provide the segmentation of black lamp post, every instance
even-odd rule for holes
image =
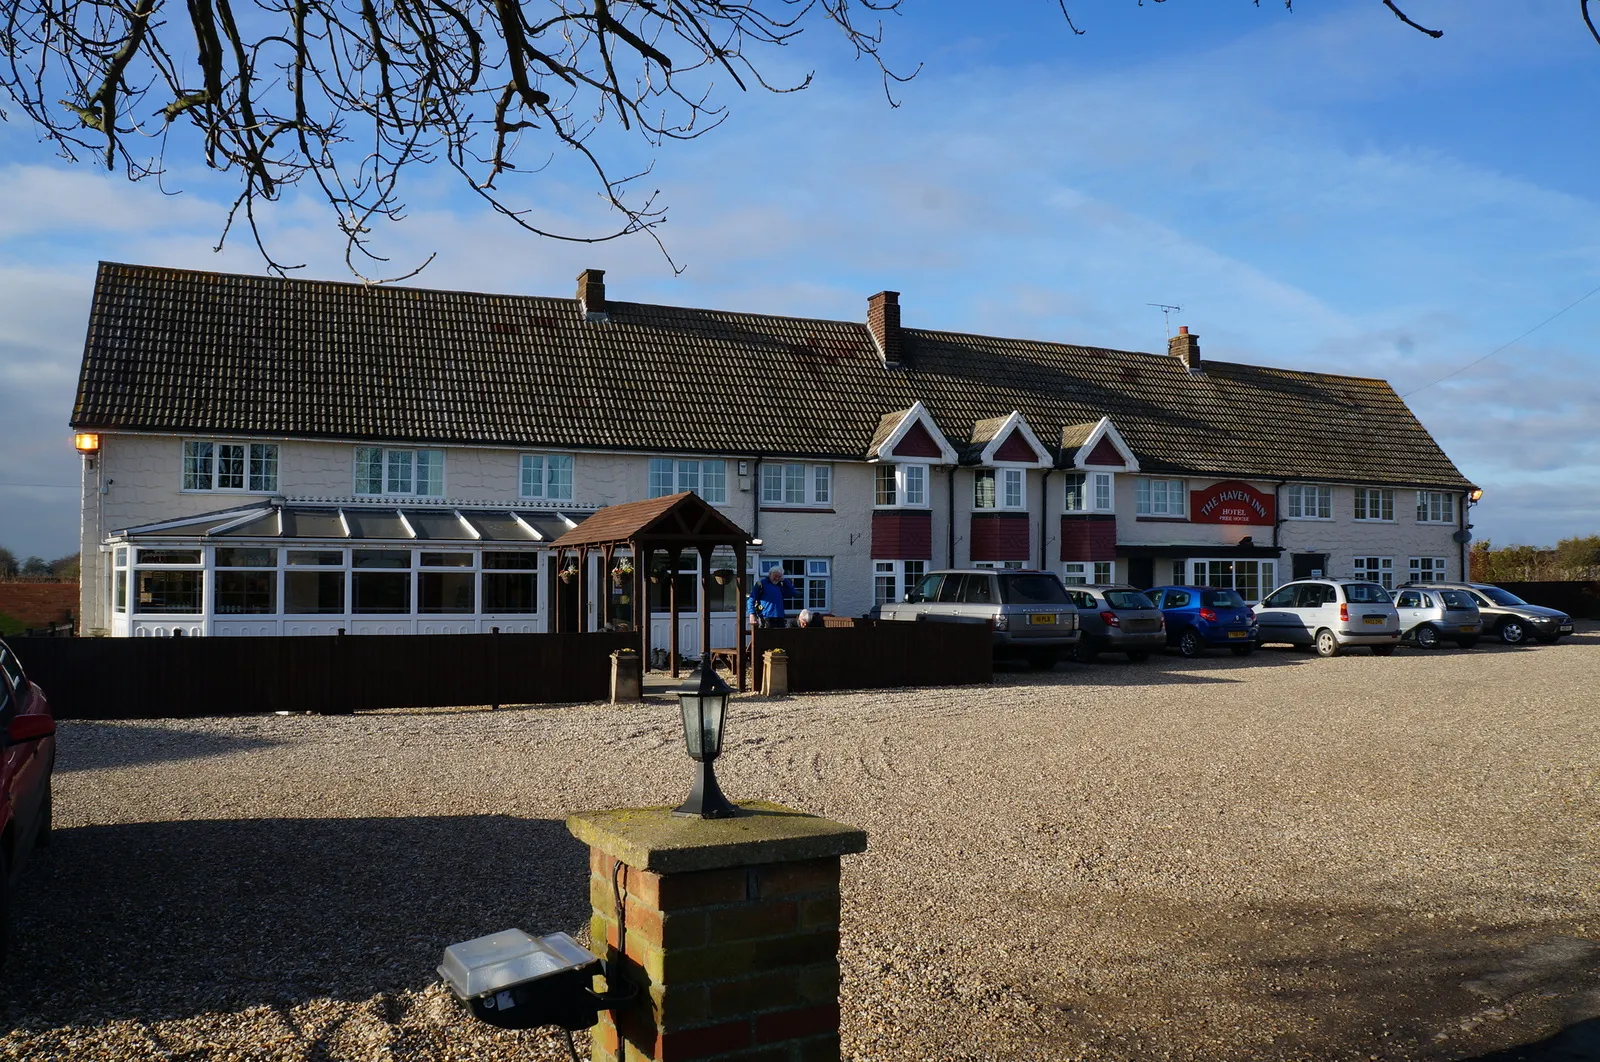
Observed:
[[[688,753],[697,763],[695,780],[688,800],[673,811],[673,815],[708,819],[732,817],[740,810],[727,800],[721,791],[714,773],[713,762],[720,753],[730,688],[716,673],[708,652],[702,658],[699,686],[695,692],[678,692]]]

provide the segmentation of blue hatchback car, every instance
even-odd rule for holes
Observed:
[[[1191,586],[1161,586],[1145,592],[1164,613],[1169,646],[1176,646],[1184,657],[1198,657],[1208,648],[1230,648],[1235,655],[1246,656],[1257,647],[1260,629],[1253,612],[1238,593],[1231,589]]]

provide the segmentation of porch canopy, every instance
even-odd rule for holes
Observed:
[[[712,552],[718,547],[731,547],[735,554],[736,601],[742,604],[748,591],[746,571],[750,535],[696,494],[685,492],[654,499],[604,507],[551,543],[561,569],[568,551],[577,552],[579,573],[586,572],[588,553],[598,551],[603,558],[602,571],[610,571],[615,551],[625,547],[632,551],[636,626],[640,634],[641,664],[648,669],[650,654],[650,605],[647,580],[657,550],[669,554],[669,645],[672,675],[678,677],[678,608],[675,576],[683,552],[699,553],[701,579],[698,612],[702,653],[711,653],[710,592]],[[746,689],[746,638],[736,615],[734,654],[738,689]],[[582,631],[587,610],[586,578],[577,578],[577,623]],[[561,593],[559,579],[554,592]],[[610,619],[601,614],[601,624]]]

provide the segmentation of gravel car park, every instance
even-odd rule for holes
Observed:
[[[1164,653],[1142,664],[1005,673],[993,687],[736,699],[718,774],[730,797],[774,799],[866,828],[869,852],[844,860],[842,1052],[846,1060],[1461,1060],[1544,1039],[1600,1014],[1600,892],[1592,887],[1600,814],[1600,626],[1581,622],[1575,636],[1529,653],[1487,643],[1472,653],[1353,654],[1323,661],[1290,649],[1190,660]],[[444,944],[508,926],[580,933],[588,920],[587,857],[561,824],[572,809],[678,802],[691,778],[675,705],[657,704],[60,724],[55,843],[36,857],[0,999],[8,1020],[0,1060],[118,1059],[557,1062],[567,1056],[557,1036],[471,1027],[432,976]]]

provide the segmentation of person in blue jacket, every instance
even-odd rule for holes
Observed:
[[[766,577],[753,587],[749,596],[748,611],[751,626],[786,627],[785,597],[795,593],[795,588],[784,577],[781,565],[774,565],[768,571]]]

